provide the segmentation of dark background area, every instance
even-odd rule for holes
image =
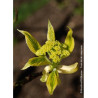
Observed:
[[[81,70],[83,70],[83,67],[82,69],[80,68],[81,62],[80,63],[81,57],[81,45],[83,45],[83,0],[14,0],[14,7],[13,12],[14,10],[13,21],[13,34],[14,32],[13,40],[14,46],[13,44],[14,54],[14,65],[13,63],[14,68],[13,70],[14,78],[13,82],[14,86],[14,98],[83,98],[83,92],[82,94],[80,93],[81,85]],[[75,46],[74,50],[70,56],[62,60],[61,64],[69,65],[74,63],[77,62],[79,63],[79,69],[76,73],[68,75],[66,74],[60,74],[61,83],[55,90],[53,95],[51,97],[49,94],[45,83],[40,82],[40,73],[43,69],[46,66],[35,67],[31,67],[23,71],[21,69],[25,64],[28,60],[30,58],[34,57],[35,55],[31,53],[25,42],[25,40],[24,36],[17,31],[17,29],[22,29],[28,31],[38,40],[41,45],[43,45],[47,39],[47,31],[48,19],[50,20],[53,26],[55,31],[56,39],[60,41],[60,42],[64,42],[67,32],[66,26],[67,27],[68,26],[72,28],[73,30],[73,34],[75,41]],[[33,75],[37,76],[35,73],[39,73],[38,75],[38,77],[23,85],[15,85],[15,84],[17,81],[24,82],[20,80],[22,80],[33,74]],[[83,76],[82,79],[83,81]]]

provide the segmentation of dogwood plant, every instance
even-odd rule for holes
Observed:
[[[28,61],[22,69],[23,70],[24,70],[31,66],[38,66],[47,65],[44,69],[42,73],[43,74],[40,80],[42,82],[46,82],[46,85],[50,95],[52,95],[55,89],[60,83],[59,73],[66,74],[71,74],[77,71],[78,69],[78,64],[77,62],[71,65],[60,65],[60,61],[64,58],[68,57],[70,55],[74,48],[75,42],[74,43],[74,38],[72,36],[73,31],[72,30],[69,26],[68,28],[69,30],[65,39],[64,43],[60,43],[59,41],[55,40],[55,33],[53,27],[50,22],[49,20],[48,22],[48,27],[47,40],[43,46],[41,46],[37,40],[28,32],[27,31],[19,30],[17,30],[25,36],[25,38],[26,42],[28,47],[29,47],[30,51],[34,53],[37,57],[34,57],[28,60]]]

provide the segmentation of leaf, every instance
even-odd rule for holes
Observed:
[[[41,78],[40,79],[41,82],[46,82],[48,77],[49,73],[47,73],[43,72],[43,74]]]
[[[72,36],[73,31],[72,30],[70,27],[68,27],[69,29],[67,36],[65,40],[65,44],[68,46],[68,49],[71,53],[73,51],[75,43],[74,42],[74,38]]]
[[[54,41],[55,41],[55,35],[53,27],[50,22],[49,20],[48,23],[48,29],[47,40]]]
[[[38,56],[42,55],[46,55],[47,49],[47,45],[45,43],[38,51],[37,49],[36,55]]]
[[[48,66],[46,66],[43,71],[43,74],[40,80],[42,82],[46,82],[49,75],[49,73],[52,69],[52,66],[50,65]]]
[[[59,76],[57,70],[54,70],[49,74],[46,84],[50,95],[52,95],[57,85],[59,85],[60,81]]]
[[[24,35],[26,40],[27,45],[29,48],[31,52],[36,53],[36,52],[41,46],[38,42],[29,32],[21,30],[17,30]]]
[[[78,69],[78,63],[76,61],[76,63],[68,66],[66,65],[60,65],[57,69],[58,73],[69,74],[75,73]]]
[[[41,56],[39,57],[34,57],[30,59],[29,60],[22,69],[23,70],[24,70],[31,66],[37,66],[46,65],[50,64],[50,60],[49,62],[48,60],[45,56]]]

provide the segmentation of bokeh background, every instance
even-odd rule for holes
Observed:
[[[64,64],[69,65],[73,63],[78,62],[79,64],[79,69],[76,73],[68,75],[66,74],[67,75],[60,74],[61,83],[55,90],[53,95],[51,97],[47,91],[46,84],[39,81],[41,76],[39,76],[31,81],[27,83],[24,85],[17,85],[13,87],[13,89],[14,95],[13,93],[14,98],[83,98],[83,89],[81,94],[80,92],[81,86],[81,69],[83,72],[83,67],[81,68],[80,69],[81,61],[81,44],[83,47],[83,0],[14,0],[13,13],[13,34],[14,32],[13,41],[14,59],[13,70],[13,74],[14,78],[13,83],[14,84],[18,81],[20,81],[25,78],[29,75],[41,72],[45,66],[35,67],[31,67],[24,71],[21,70],[21,69],[25,64],[28,60],[30,58],[34,57],[35,55],[31,53],[25,42],[25,40],[24,36],[17,31],[17,29],[22,29],[28,31],[38,40],[41,45],[43,45],[47,39],[47,31],[48,19],[50,20],[55,30],[56,39],[60,41],[60,42],[64,42],[67,32],[67,31],[66,27],[69,26],[72,28],[74,33],[73,34],[75,41],[75,46],[74,50],[70,56],[62,60],[61,64]],[[82,86],[83,84],[83,73],[82,74]]]

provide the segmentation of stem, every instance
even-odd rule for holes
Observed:
[[[14,83],[14,89],[19,86],[22,86],[31,81],[39,76],[43,75],[42,74],[42,72],[38,72],[40,73],[35,73],[32,75],[26,76],[25,78],[18,81]]]
[[[48,56],[45,56],[46,60],[51,64],[53,63],[46,57]]]
[[[23,86],[27,83],[28,83],[34,79],[42,75],[42,72],[38,72],[40,73],[33,73],[32,75],[28,75],[23,78],[18,80],[18,81],[14,83],[13,88],[14,91],[12,92],[14,92],[13,95],[14,98],[18,98],[19,95],[21,91]]]

